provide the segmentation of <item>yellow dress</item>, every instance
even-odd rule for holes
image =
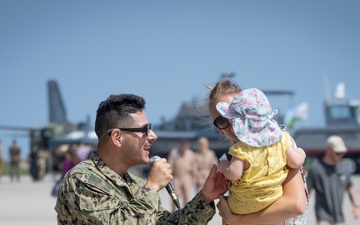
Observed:
[[[249,162],[250,166],[243,174],[239,180],[231,182],[231,193],[228,199],[228,203],[233,213],[238,214],[247,214],[259,211],[267,207],[280,198],[283,194],[282,183],[287,178],[288,170],[286,167],[286,157],[285,152],[293,144],[289,133],[284,132],[281,141],[272,145],[263,147],[253,147],[241,142],[239,142],[230,147],[229,154],[233,156]]]

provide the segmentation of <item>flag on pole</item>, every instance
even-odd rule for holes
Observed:
[[[292,110],[288,112],[286,116],[284,121],[286,125],[286,127],[290,129],[293,128],[293,127],[295,123],[296,122],[300,120],[304,121],[307,120],[308,114],[308,104],[307,102],[303,102],[297,106],[295,110]]]

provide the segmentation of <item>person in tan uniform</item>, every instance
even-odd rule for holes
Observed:
[[[170,165],[173,172],[173,178],[172,182],[174,187],[175,192],[180,201],[182,200],[182,204],[184,205],[191,200],[191,189],[193,186],[195,177],[194,174],[196,167],[195,168],[196,160],[196,156],[194,152],[190,148],[190,143],[186,140],[182,140],[178,148],[179,149],[172,149],[168,156],[168,162]],[[173,211],[175,211],[175,205],[172,203]]]
[[[196,181],[195,185],[197,190],[201,190],[209,173],[210,173],[213,164],[217,164],[218,162],[215,152],[211,149],[209,147],[209,142],[207,138],[205,137],[200,137],[198,140],[198,151],[196,154],[196,164],[195,162],[196,168]]]
[[[38,180],[41,181],[45,179],[45,178],[47,167],[48,152],[46,149],[39,149],[37,152],[37,163],[39,171],[38,172]]]

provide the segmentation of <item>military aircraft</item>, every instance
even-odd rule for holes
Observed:
[[[70,132],[77,130],[81,130],[85,128],[87,123],[83,123],[76,124],[70,123],[67,119],[66,111],[64,103],[62,99],[59,87],[56,80],[49,80],[47,83],[48,100],[49,120],[48,124],[41,127],[26,127],[7,125],[0,125],[0,130],[9,130],[17,132],[28,132],[29,142],[30,168],[30,172],[34,180],[37,180],[38,169],[37,167],[36,158],[37,152],[41,149],[49,150],[52,149],[51,143],[55,138],[60,137]]]

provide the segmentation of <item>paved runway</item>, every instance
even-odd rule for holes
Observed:
[[[0,225],[56,225],[56,215],[54,208],[56,199],[50,196],[50,192],[53,184],[53,179],[49,176],[42,182],[32,182],[30,177],[24,176],[21,179],[20,183],[11,183],[8,177],[2,177],[0,185]],[[353,225],[360,224],[360,220],[353,220],[351,212],[351,207],[349,199],[346,194],[344,204],[346,217],[347,221],[347,225]],[[161,190],[160,194],[162,198],[165,208],[170,209],[171,200],[165,190]],[[312,194],[309,215],[309,225],[316,225],[313,208],[313,196]],[[360,195],[360,176],[354,176],[353,178],[359,197]],[[217,213],[209,224],[210,225],[221,225],[221,219]]]

